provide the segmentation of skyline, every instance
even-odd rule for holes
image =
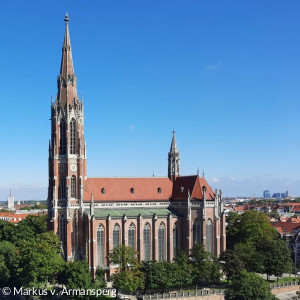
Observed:
[[[176,130],[176,137],[181,160],[181,175],[191,175],[204,170],[206,179],[213,189],[222,189],[224,197],[261,195],[265,189],[276,192],[289,190],[292,195],[300,195],[299,126],[300,41],[298,35],[300,21],[297,15],[300,6],[298,2],[262,4],[258,1],[247,3],[214,1],[210,3],[171,1],[160,3],[132,1],[114,3],[93,1],[82,8],[79,2],[39,1],[14,1],[14,3],[2,3],[0,32],[5,42],[1,50],[0,72],[2,101],[1,136],[1,168],[0,201],[6,201],[11,186],[16,200],[46,199],[48,178],[48,141],[50,137],[50,107],[51,95],[55,99],[57,88],[56,80],[59,73],[64,29],[64,16],[67,10],[70,17],[70,32],[75,72],[78,80],[78,94],[84,96],[85,114],[85,133],[88,161],[88,177],[102,177],[167,176],[167,155],[171,145],[172,130]]]

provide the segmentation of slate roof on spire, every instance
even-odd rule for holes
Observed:
[[[173,129],[173,136],[171,144],[170,152],[178,152],[177,144],[176,141],[175,132]]]
[[[64,40],[62,50],[62,57],[61,64],[60,73],[58,77],[58,93],[57,100],[61,101],[65,104],[67,103],[71,105],[74,101],[78,102],[77,92],[76,87],[77,89],[77,83],[76,76],[74,72],[73,60],[72,55],[72,49],[70,39],[69,29],[68,25],[69,21],[69,17],[67,13],[64,20],[65,22],[65,29]]]

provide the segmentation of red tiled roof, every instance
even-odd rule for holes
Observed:
[[[17,223],[25,219],[29,214],[17,214],[10,212],[0,212],[0,220],[9,221],[11,223]],[[36,214],[30,214],[33,215],[38,215]]]
[[[214,194],[211,188],[208,184],[205,179],[196,175],[194,176],[183,176],[177,177],[174,183],[167,177],[160,178],[158,177],[140,178],[87,178],[87,185],[84,192],[84,201],[90,201],[92,192],[94,201],[146,201],[179,200],[187,200],[188,190],[190,193],[191,199],[203,199],[202,191],[202,187],[206,186],[206,200],[214,200]],[[134,193],[130,193],[132,188],[134,189]],[[104,189],[105,193],[102,193],[102,189]]]
[[[286,205],[284,206],[300,206],[300,203],[298,202],[289,202],[284,204]]]
[[[236,211],[244,211],[245,207],[244,209],[244,206],[235,206],[234,209]]]
[[[91,193],[93,194],[94,201],[130,201],[165,200],[169,200],[171,196],[172,192],[172,183],[169,178],[148,177],[150,178],[87,178],[87,185],[86,189],[84,193],[84,197],[85,201],[90,201]],[[131,193],[131,188],[134,188],[134,193]],[[103,189],[105,189],[105,193],[100,192]],[[159,187],[161,191],[159,194]]]
[[[278,232],[282,234],[284,232],[293,233],[291,232],[295,230],[299,231],[300,229],[300,225],[299,223],[285,222],[275,222],[270,224],[274,227],[275,227]]]
[[[191,199],[203,199],[202,187],[205,186],[206,188],[206,195],[205,195],[207,200],[213,200],[214,198],[214,193],[211,188],[208,184],[205,178],[200,178],[200,177],[196,175],[194,176],[183,176],[177,177],[174,183],[172,197],[173,200],[176,200],[187,199],[188,194],[188,190],[190,193]]]
[[[25,207],[30,207],[34,205],[30,204],[19,204],[21,205],[15,204],[14,207],[15,210],[18,210]]]

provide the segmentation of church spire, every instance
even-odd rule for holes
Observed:
[[[173,131],[173,135],[171,145],[170,152],[178,152],[176,140],[175,133],[174,129]]]
[[[179,175],[180,169],[180,157],[176,141],[175,132],[173,129],[173,135],[171,144],[170,151],[168,155],[168,177],[172,180],[176,179],[180,174]]]
[[[61,64],[60,73],[58,77],[58,91],[57,100],[62,102],[64,107],[67,103],[71,106],[74,102],[78,102],[77,92],[76,87],[77,89],[77,80],[74,71],[72,53],[72,49],[70,39],[69,29],[68,25],[69,21],[69,17],[67,12],[64,20],[65,22],[65,29],[64,40],[62,50],[62,57]]]

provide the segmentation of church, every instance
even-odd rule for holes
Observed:
[[[49,177],[48,200],[48,227],[60,236],[64,256],[66,260],[87,259],[92,273],[98,266],[106,270],[108,279],[114,268],[106,257],[115,246],[122,245],[131,246],[137,251],[139,261],[155,260],[160,261],[172,261],[180,249],[188,253],[195,243],[202,243],[208,251],[217,256],[226,249],[225,216],[223,210],[222,194],[220,190],[213,191],[204,177],[198,174],[189,176],[180,176],[180,156],[174,131],[168,156],[167,177],[105,178],[93,178],[87,177],[87,167],[86,144],[84,136],[84,102],[77,97],[77,78],[74,72],[72,53],[69,30],[69,18],[66,14],[65,21],[65,30],[60,71],[57,81],[58,89],[56,101],[51,101],[51,138],[49,144]]]

